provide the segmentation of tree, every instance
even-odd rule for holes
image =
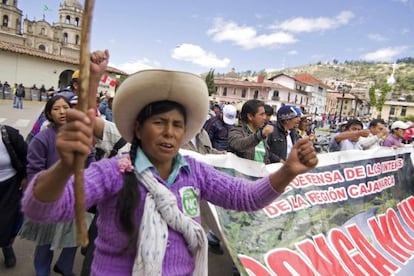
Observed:
[[[209,96],[210,96],[216,93],[216,89],[214,81],[214,69],[210,69],[205,79],[208,90]]]
[[[369,97],[371,106],[374,106],[380,113],[382,110],[382,108],[385,102],[387,94],[392,90],[392,88],[389,84],[385,83],[380,88],[381,93],[379,96],[378,100],[376,94],[377,86],[375,85],[371,86],[369,90]]]

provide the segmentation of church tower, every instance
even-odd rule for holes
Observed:
[[[66,0],[60,5],[59,12],[59,22],[54,24],[58,38],[59,38],[62,44],[61,47],[61,55],[70,56],[79,56],[80,46],[81,20],[83,11],[82,5],[76,0]]]
[[[9,42],[21,44],[21,35],[22,29],[21,31],[22,11],[17,8],[17,0],[1,0],[0,5],[0,11],[1,25],[0,32],[4,40]]]

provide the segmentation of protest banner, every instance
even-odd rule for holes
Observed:
[[[384,148],[366,151],[346,151],[318,155],[320,162],[316,168],[295,178],[282,195],[264,209],[251,213],[232,211],[210,205],[224,241],[241,274],[258,276],[272,275],[411,275],[414,268],[414,178],[412,146],[400,149]],[[263,165],[253,161],[238,158],[232,154],[222,155],[205,155],[191,154],[201,161],[208,163],[229,174],[254,180],[278,169],[282,164]]]

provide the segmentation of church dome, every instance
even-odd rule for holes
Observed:
[[[79,9],[83,9],[82,5],[80,4],[78,0],[65,0],[64,3],[65,6],[75,7]]]

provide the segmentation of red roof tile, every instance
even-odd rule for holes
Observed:
[[[21,45],[4,41],[0,41],[0,50],[20,54],[32,56],[45,59],[50,60],[66,63],[77,65],[79,65],[79,59],[63,56],[56,55],[45,52]],[[107,66],[107,72],[123,75],[128,75],[123,71],[113,67]]]

